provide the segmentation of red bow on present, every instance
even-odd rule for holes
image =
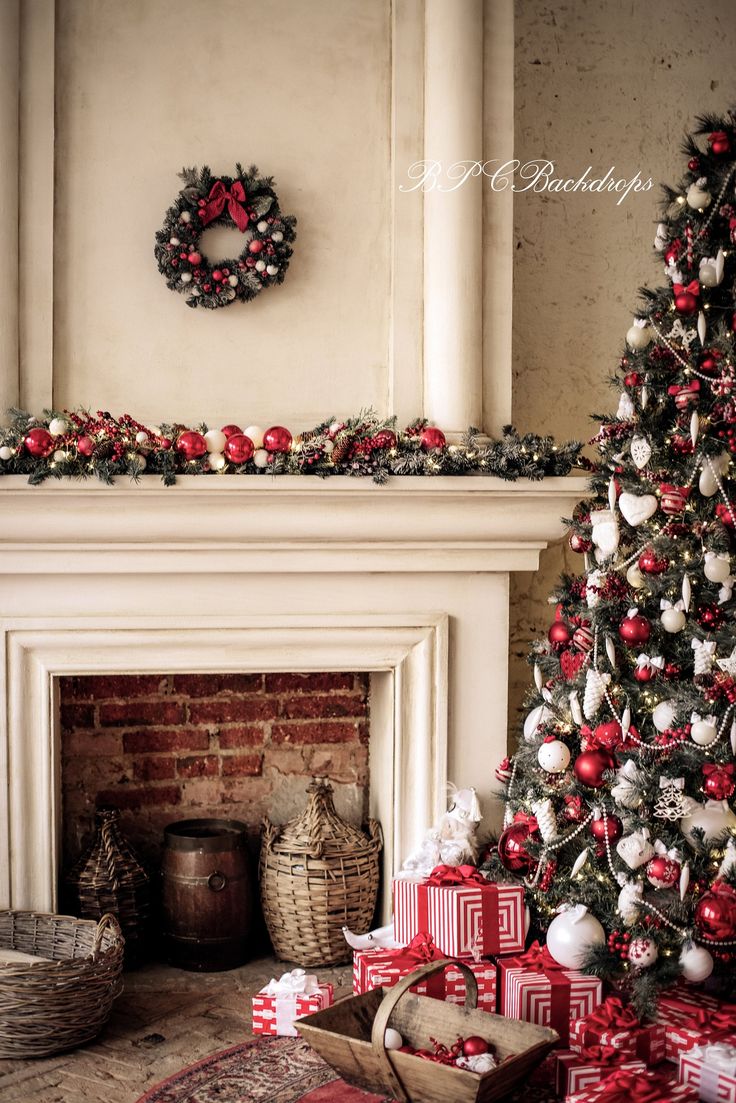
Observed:
[[[708,1031],[708,1041],[716,1041],[716,1034],[725,1036],[736,1032],[736,1004],[721,1004],[716,1011],[700,1008],[681,1024],[686,1028],[701,1031]]]
[[[674,293],[678,295],[686,292],[698,297],[700,290],[700,286],[699,282],[696,278],[687,285],[679,284],[675,283],[673,286]]]
[[[241,182],[236,180],[228,191],[222,181],[218,179],[212,187],[205,206],[200,209],[200,218],[202,225],[207,225],[222,213],[227,202],[229,214],[242,234],[249,226],[249,216],[243,205],[246,200],[245,190]]]
[[[437,886],[455,886],[479,884],[484,885],[490,884],[488,880],[476,867],[469,865],[452,866],[448,865],[438,865],[432,870],[426,883]]]
[[[591,1061],[596,1064],[608,1065],[620,1060],[621,1056],[620,1052],[615,1046],[609,1045],[591,1045],[583,1046],[580,1051],[580,1057]]]
[[[516,960],[523,963],[524,969],[537,972],[562,971],[566,968],[557,962],[553,957],[546,946],[541,946],[538,940],[531,944],[527,951],[521,955],[517,956]]]
[[[639,1019],[631,1007],[624,1004],[619,997],[611,996],[606,999],[596,1010],[585,1017],[585,1027],[597,1027],[601,1030],[614,1028],[625,1029],[634,1029],[639,1027]]]
[[[387,952],[393,956],[405,960],[411,960],[421,964],[425,964],[440,959],[444,956],[435,946],[431,935],[426,932],[419,932],[407,946],[402,949]]]
[[[596,1098],[607,1103],[629,1103],[632,1099],[638,1103],[662,1103],[667,1097],[663,1095],[661,1090],[650,1081],[643,1079],[641,1075],[624,1070],[617,1070],[606,1078],[602,1085],[602,1090]]]

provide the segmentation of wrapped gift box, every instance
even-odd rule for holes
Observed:
[[[525,954],[499,959],[499,1005],[501,1014],[552,1028],[558,1032],[563,1045],[568,1046],[570,1021],[590,1014],[602,1002],[602,984],[600,979],[561,967],[551,956],[546,948],[535,942]]]
[[[696,1046],[723,1041],[736,1045],[736,1005],[723,1003],[696,990],[690,990],[680,986],[668,991],[660,997],[656,1018],[665,1028],[667,1060],[677,1063],[681,1054]]]
[[[655,1065],[666,1058],[666,1027],[660,1022],[640,1023],[634,1011],[615,996],[610,996],[591,1014],[570,1023],[570,1049],[581,1053],[586,1046],[612,1046],[622,1055],[639,1058],[649,1065]]]
[[[450,957],[479,957],[523,951],[525,940],[525,919],[524,890],[522,885],[489,882],[474,866],[451,867],[439,865],[428,878],[398,877],[393,880],[394,931],[397,941],[407,944],[419,933],[428,932],[441,952]]]
[[[353,966],[353,990],[356,995],[378,987],[392,987],[399,979],[419,966],[445,956],[436,948],[428,935],[419,933],[405,949],[387,950],[378,948],[354,953]],[[453,966],[449,966],[443,973],[439,973],[412,987],[414,993],[461,1005],[465,1004],[465,982],[461,971]],[[465,963],[474,974],[478,987],[478,1008],[491,1012],[496,1009],[496,985],[497,969],[494,962],[469,960]]]
[[[638,1073],[646,1070],[646,1064],[643,1060],[623,1055],[611,1046],[592,1045],[579,1052],[569,1050],[555,1053],[555,1082],[557,1094],[562,1097],[574,1095],[604,1080],[614,1071],[618,1070]]]
[[[591,1085],[580,1093],[568,1097],[568,1103],[696,1103],[698,1096],[694,1089],[671,1079],[660,1070],[648,1070],[636,1072],[618,1069],[597,1084]]]
[[[279,980],[273,979],[252,998],[252,1029],[254,1034],[292,1036],[298,1036],[294,1024],[297,1019],[330,1006],[334,1001],[333,984],[320,983],[315,976],[306,974],[303,969],[296,969],[283,975]]]
[[[680,1054],[679,1063],[679,1081],[698,1090],[700,1099],[710,1103],[736,1103],[736,1047],[724,1042],[717,1042],[712,1044],[703,1046],[698,1045]]]

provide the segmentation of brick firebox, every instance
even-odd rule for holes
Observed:
[[[359,673],[95,675],[60,679],[60,704],[62,728],[62,868],[66,870],[90,835],[95,805],[111,805],[121,809],[124,830],[147,862],[158,862],[163,826],[173,820],[207,815],[243,820],[256,836],[264,813],[281,823],[301,809],[308,779],[317,774],[329,777],[334,783],[338,810],[356,824],[366,817],[368,786],[368,675]]]

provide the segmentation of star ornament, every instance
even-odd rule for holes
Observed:
[[[720,659],[716,660],[718,667],[725,673],[732,677],[736,677],[736,646],[730,656],[724,659]]]

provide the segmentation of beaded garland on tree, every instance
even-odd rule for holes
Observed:
[[[209,167],[183,169],[179,175],[185,185],[167,211],[162,229],[156,233],[155,258],[169,288],[184,295],[188,306],[212,309],[252,300],[265,288],[283,282],[292,252],[291,244],[295,239],[296,218],[281,213],[272,177],[260,177],[257,166],[251,166],[247,172],[237,163],[235,177],[212,175]],[[205,229],[219,224],[236,227],[243,236],[243,248],[237,257],[210,262],[200,249],[200,238]]]

